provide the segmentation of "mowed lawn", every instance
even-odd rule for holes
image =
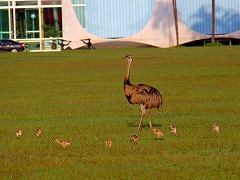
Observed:
[[[154,48],[87,50],[78,50],[42,53],[0,53],[0,155],[0,179],[7,179],[240,179],[240,46],[222,46],[220,47],[184,47],[164,49]],[[132,84],[145,83],[158,89],[163,97],[163,106],[159,109],[153,109],[151,113],[154,127],[161,129],[164,133],[164,139],[156,140],[156,135],[149,129],[147,117],[144,119],[142,129],[138,133],[137,128],[141,114],[140,105],[130,105],[125,97],[123,89],[123,80],[126,69],[127,61],[120,58],[127,54],[132,54],[131,79]],[[66,139],[71,142],[71,146],[64,149],[53,140],[56,136],[59,140]],[[139,139],[138,143],[132,143],[128,140],[132,134],[138,135]],[[172,135],[168,126],[175,124],[177,128],[177,136]],[[105,146],[105,138],[111,138],[113,143],[111,149]],[[15,128],[22,128],[24,134],[17,139]],[[215,133],[213,129],[213,123],[218,123],[220,127],[219,133]],[[42,136],[37,137],[34,130],[38,127],[43,131]]]

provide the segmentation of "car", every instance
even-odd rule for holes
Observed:
[[[1,40],[0,41],[0,51],[11,52],[25,51],[26,46],[24,45],[26,44],[15,41],[7,39],[3,39]]]

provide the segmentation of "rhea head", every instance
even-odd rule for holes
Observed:
[[[131,60],[132,60],[132,59],[131,55],[127,55],[123,57],[122,58],[122,59]]]

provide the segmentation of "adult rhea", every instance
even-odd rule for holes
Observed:
[[[146,113],[149,117],[149,121],[150,129],[152,129],[152,121],[150,115],[150,110],[153,108],[159,108],[162,104],[162,97],[159,91],[153,87],[150,86],[145,84],[132,85],[130,82],[130,67],[133,59],[132,59],[131,55],[127,55],[122,58],[122,59],[126,59],[128,61],[126,73],[124,79],[124,91],[127,99],[130,104],[139,104],[141,108],[142,112],[140,122],[138,126],[138,130],[140,130],[141,124]]]

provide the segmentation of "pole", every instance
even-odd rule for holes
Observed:
[[[177,42],[177,46],[179,46],[179,40],[178,25],[178,20],[177,9],[176,0],[172,0],[173,6],[174,20],[175,24],[176,38]]]
[[[33,31],[33,38],[35,38],[35,31],[34,33],[35,29],[35,25],[34,18],[32,18]]]
[[[212,40],[211,38],[212,45],[214,43],[215,39],[215,0],[212,0]]]

